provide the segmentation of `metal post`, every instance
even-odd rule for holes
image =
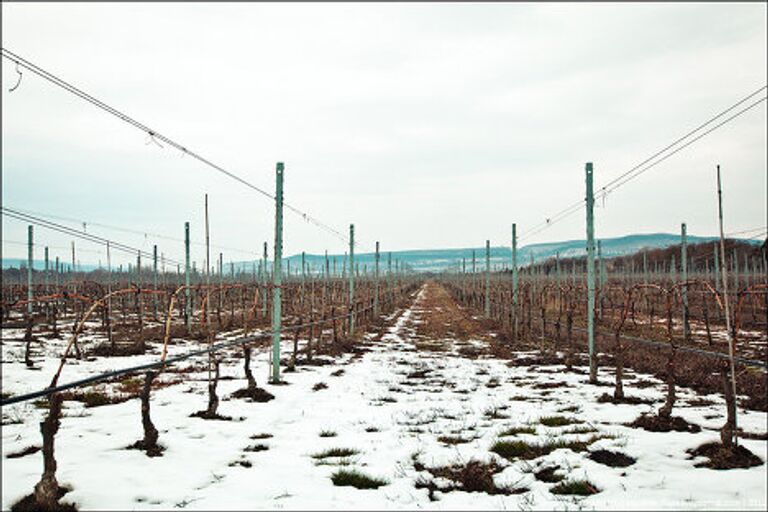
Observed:
[[[593,164],[589,161],[586,165],[586,206],[587,236],[587,276],[588,294],[587,317],[587,330],[590,368],[590,383],[597,383],[597,362],[595,353],[594,324],[595,292],[595,252],[594,229],[594,219],[593,172]]]
[[[268,275],[267,268],[268,250],[267,243],[266,240],[263,244],[263,254],[262,277],[262,315],[266,317],[267,311],[267,303],[268,299],[267,290],[267,283]]]
[[[47,245],[44,252],[45,256],[45,271],[44,275],[45,293],[48,294],[49,292],[49,249]]]
[[[486,258],[485,281],[485,296],[484,313],[486,318],[490,318],[490,241],[486,240],[485,254]]]
[[[189,222],[185,222],[185,327],[188,333],[190,329],[191,317],[192,313],[191,308],[190,271],[190,243]]]
[[[282,162],[278,162],[276,168],[276,191],[275,200],[276,204],[275,225],[274,259],[273,266],[273,292],[272,335],[272,382],[276,383],[280,382],[280,354],[281,332],[281,296],[282,274],[281,266],[282,262],[283,226],[283,180],[284,166]]]
[[[354,224],[350,224],[349,237],[349,296],[350,320],[350,336],[354,333],[355,322],[354,305],[354,231]]]
[[[681,292],[683,308],[682,317],[683,315],[683,321],[684,337],[687,342],[690,336],[689,314],[687,286],[688,275],[687,268],[687,230],[686,223],[681,223],[681,275],[682,285]]]
[[[717,164],[718,211],[719,219],[720,245],[721,259],[723,263],[722,268],[722,289],[726,327],[726,333],[729,346],[730,371],[733,400],[737,400],[736,378],[734,356],[735,351],[732,333],[729,306],[727,274],[727,268],[725,256],[725,249],[723,223],[722,194],[720,170],[720,166]],[[733,431],[734,439],[738,444],[736,413],[734,409],[734,418]]]
[[[378,317],[379,313],[379,261],[380,257],[379,248],[379,241],[376,241],[375,248],[375,284],[374,307],[374,316]]]
[[[33,259],[33,226],[28,224],[28,247],[27,270],[27,312],[31,320],[33,295],[32,283]]]
[[[517,251],[517,244],[516,223],[512,223],[512,279],[513,309],[515,317],[515,325],[517,320],[518,291],[518,274]]]
[[[111,318],[111,312],[112,314],[111,305],[112,279],[111,266],[111,262],[110,241],[107,241],[106,246],[107,270],[107,303],[108,337],[110,344],[113,342],[113,338]]]
[[[72,275],[71,275],[73,283],[73,293],[77,294],[77,288],[75,284],[74,285],[75,278],[75,274],[74,274],[76,270],[75,263],[75,243],[73,240],[71,243],[72,262],[72,266],[71,269]]]
[[[158,289],[158,264],[157,249],[157,245],[153,245],[153,287],[156,292]],[[157,292],[153,296],[153,303],[154,315],[157,319],[158,309]]]

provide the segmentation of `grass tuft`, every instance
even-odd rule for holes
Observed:
[[[501,436],[514,436],[520,434],[535,434],[536,430],[535,426],[530,425],[528,426],[523,426],[511,427],[506,429],[502,431],[497,435]]]
[[[262,444],[255,444],[245,448],[244,451],[249,452],[256,452],[265,451],[269,449],[268,445]]]
[[[583,422],[575,418],[562,416],[550,416],[546,417],[541,417],[539,421],[541,424],[550,427],[556,427],[567,426],[567,425],[583,423]]]
[[[360,489],[376,489],[389,483],[385,480],[371,477],[357,470],[353,469],[349,470],[345,469],[340,469],[334,473],[331,477],[333,484],[337,486],[351,486]]]
[[[571,480],[559,483],[550,489],[550,492],[554,494],[562,494],[586,496],[595,494],[601,491],[599,489],[587,480]]]
[[[334,457],[347,457],[358,454],[360,452],[356,449],[342,448],[331,448],[312,455],[312,458],[317,459],[322,459]]]
[[[337,435],[336,431],[330,430],[323,430],[319,432],[319,437],[325,438],[336,437]]]
[[[438,437],[437,440],[439,442],[450,445],[454,445],[466,443],[470,442],[473,439],[469,438],[465,438],[460,436],[443,435]]]
[[[558,449],[569,449],[575,452],[581,452],[586,451],[588,446],[600,439],[611,437],[606,435],[594,435],[583,441],[577,440],[572,441],[561,439],[549,439],[542,443],[531,443],[521,440],[498,440],[491,446],[491,451],[506,459],[511,460],[518,458],[526,460],[534,459],[548,454]]]

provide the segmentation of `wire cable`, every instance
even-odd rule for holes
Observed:
[[[135,255],[140,254],[148,258],[154,258],[153,254],[131,246],[95,235],[84,233],[69,227],[50,221],[16,211],[7,207],[3,206],[1,207],[3,215],[20,221],[27,222],[49,229],[95,243],[103,245],[109,243],[111,248]],[[182,265],[185,265],[179,261],[166,257],[166,262]]]
[[[32,211],[13,207],[15,211],[32,215],[74,223],[82,225],[101,227],[107,229],[145,236],[180,243],[184,243],[183,239],[174,237],[167,235],[163,235],[146,231],[122,227],[96,222],[87,221],[80,219]],[[218,245],[210,244],[212,248],[222,249],[245,254],[259,256],[258,252]],[[204,242],[190,242],[191,245],[201,246],[205,246]]]
[[[150,140],[155,142],[160,141],[195,159],[216,171],[223,174],[270,199],[275,200],[275,196],[223,167],[218,165],[194,151],[143,124],[115,108],[110,106],[78,88],[9,50],[2,47],[2,56],[51,83],[77,96],[147,134]],[[307,222],[326,230],[344,241],[348,240],[346,235],[296,207],[284,202],[283,207],[299,215]]]
[[[750,110],[766,100],[766,96],[761,98],[716,124],[657,160],[653,160],[662,155],[690,137],[764,91],[768,86],[763,86],[717,114],[665,147],[602,186],[594,196],[595,200],[603,199],[610,193],[636,177],[644,173],[695,142]],[[573,203],[549,217],[542,223],[536,225],[523,235],[518,238],[522,241],[529,238],[545,230],[561,220],[575,213],[585,206],[586,200],[584,199]]]

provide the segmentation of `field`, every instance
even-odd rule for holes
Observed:
[[[559,294],[531,293],[515,311],[518,326],[501,301],[510,287],[508,274],[488,275],[491,317],[484,316],[484,274],[431,278],[402,276],[356,279],[355,326],[351,333],[345,279],[296,278],[285,286],[281,381],[271,382],[269,320],[263,286],[244,283],[193,287],[190,328],[185,328],[185,304],[167,307],[177,287],[167,285],[165,293],[127,293],[99,306],[101,314],[83,324],[76,355],[72,341],[73,322],[98,301],[98,288],[81,285],[83,301],[58,293],[49,301],[36,301],[31,328],[22,303],[6,308],[3,331],[3,399],[45,388],[58,369],[61,355],[72,345],[58,384],[178,356],[231,340],[233,344],[149,370],[128,372],[51,395],[63,399],[58,429],[42,443],[40,422],[53,416],[53,399],[43,397],[3,407],[3,509],[10,508],[29,495],[39,480],[45,446],[55,446],[55,476],[61,503],[83,509],[413,509],[763,509],[767,506],[765,368],[739,365],[738,448],[724,451],[721,430],[729,416],[714,358],[686,352],[626,342],[621,379],[623,395],[616,399],[616,344],[598,336],[598,380],[591,383],[580,305],[572,305],[571,335],[546,318],[577,302],[577,284]],[[695,346],[703,328],[718,337],[718,321],[700,329],[697,318],[709,302],[691,296],[693,335],[686,343],[677,313],[674,317],[679,347]],[[738,355],[748,361],[764,361],[765,334],[755,322]],[[642,320],[649,302],[638,301],[633,333],[663,341],[668,327]],[[542,290],[546,277],[524,276],[520,290]],[[623,309],[605,306],[599,313],[604,330]],[[670,415],[659,412],[669,401],[671,381],[674,395]],[[687,365],[707,365],[710,371],[694,373]],[[757,300],[751,319],[764,314]],[[668,376],[670,359],[679,370]],[[291,325],[313,324],[291,331]]]

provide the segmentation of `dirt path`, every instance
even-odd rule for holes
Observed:
[[[489,353],[488,346],[491,336],[481,322],[455,302],[441,284],[434,281],[427,281],[418,295],[413,307],[410,323],[414,331],[410,338],[417,350],[426,351],[445,352],[472,358],[485,353]]]

